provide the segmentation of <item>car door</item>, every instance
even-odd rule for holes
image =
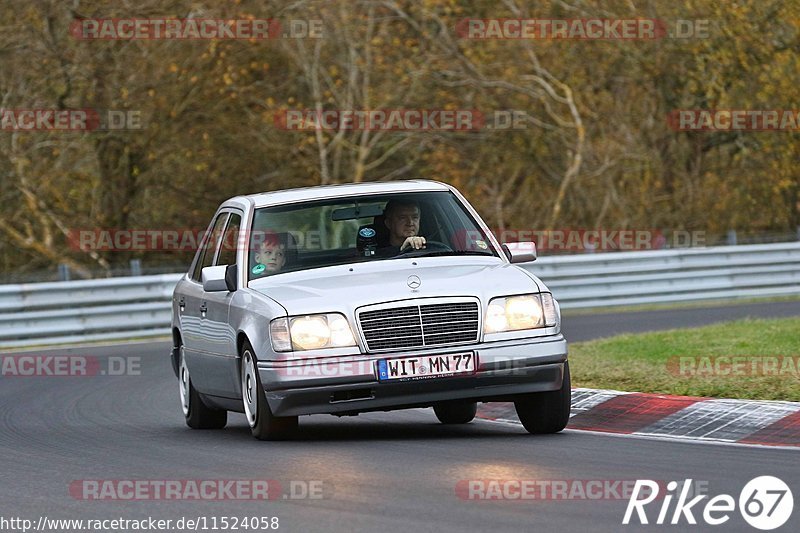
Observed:
[[[190,275],[184,284],[179,303],[181,328],[186,360],[190,371],[194,387],[201,392],[212,394],[207,387],[208,358],[204,355],[207,351],[210,344],[208,337],[210,333],[204,328],[205,317],[202,309],[206,300],[202,285],[201,271],[204,267],[212,266],[216,257],[224,228],[230,214],[228,209],[217,214],[204,239]]]
[[[236,333],[228,321],[230,304],[234,296],[234,292],[222,291],[208,292],[202,291],[200,312],[200,324],[203,331],[203,348],[200,354],[204,370],[202,390],[209,394],[226,397],[235,398],[238,390],[237,383],[239,377],[237,360]],[[218,266],[237,264],[238,235],[241,229],[242,213],[231,209],[213,265]]]

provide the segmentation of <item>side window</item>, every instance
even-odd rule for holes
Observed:
[[[236,263],[237,252],[239,244],[241,221],[241,215],[233,212],[230,217],[222,239],[220,255],[214,265],[231,265]]]
[[[207,237],[202,249],[199,252],[199,256],[192,275],[192,279],[199,282],[201,279],[201,274],[202,268],[212,265],[217,249],[224,223],[228,217],[228,213],[220,213],[216,219],[210,234]]]

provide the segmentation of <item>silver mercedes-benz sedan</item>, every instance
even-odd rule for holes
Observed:
[[[178,283],[173,294],[172,329],[173,334],[172,365],[179,380],[180,400],[187,424],[193,428],[223,428],[229,411],[244,412],[255,438],[267,440],[291,437],[297,429],[299,415],[316,414],[352,415],[369,411],[431,407],[442,424],[464,424],[474,419],[478,402],[514,402],[520,420],[530,433],[551,433],[563,430],[569,419],[571,393],[566,341],[560,331],[560,306],[540,279],[515,264],[536,259],[534,243],[500,244],[466,199],[453,187],[434,181],[417,180],[313,187],[235,197],[220,205],[187,274]]]

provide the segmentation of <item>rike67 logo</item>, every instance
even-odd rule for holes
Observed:
[[[660,494],[659,489],[663,486],[652,480],[637,480],[627,506],[622,524],[627,525],[632,523],[649,524],[652,516],[648,517],[645,507],[657,499],[662,502],[654,524],[698,524],[694,513],[698,513],[706,524],[714,526],[725,524],[736,509],[737,502],[732,495],[721,494],[709,499],[703,506],[699,505],[708,495],[699,495],[689,499],[692,480],[686,479],[678,495],[679,482],[673,481],[666,484],[666,494]],[[769,476],[759,476],[749,481],[740,492],[738,499],[738,510],[745,521],[751,526],[760,530],[773,530],[785,524],[791,516],[793,509],[793,495],[787,484],[777,477]],[[671,507],[675,495],[678,499],[673,509]]]

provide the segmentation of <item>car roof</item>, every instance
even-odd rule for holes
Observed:
[[[230,199],[223,204],[238,204],[243,200],[251,202],[256,208],[307,201],[355,196],[370,194],[435,191],[445,191],[450,190],[449,186],[441,182],[430,180],[404,180],[397,181],[354,183],[307,187],[281,190],[240,196]]]

